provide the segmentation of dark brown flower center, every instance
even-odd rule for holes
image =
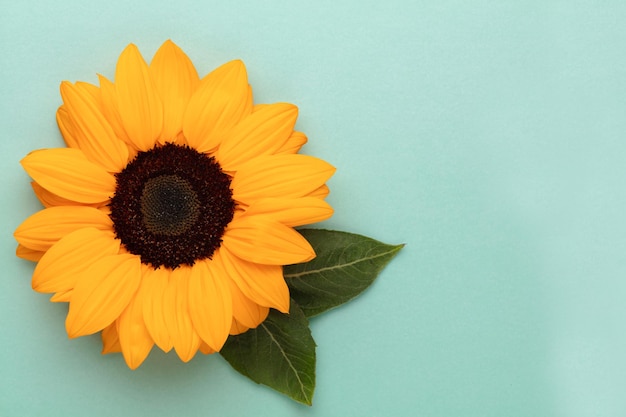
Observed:
[[[197,194],[187,180],[175,175],[162,175],[150,179],[145,183],[141,197],[141,209],[143,216],[143,221],[146,229],[154,234],[174,236],[180,235],[188,231],[197,221],[200,211],[200,204]]]
[[[163,266],[174,269],[182,265],[193,265],[197,260],[209,258],[220,245],[225,228],[232,219],[235,207],[230,188],[230,177],[223,172],[215,159],[186,146],[167,144],[138,154],[116,177],[116,191],[110,203],[111,217],[116,235],[128,251],[140,257],[142,262],[156,268]]]

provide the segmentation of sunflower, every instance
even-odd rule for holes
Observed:
[[[220,350],[229,335],[239,334],[262,323],[271,308],[287,313],[289,309],[289,291],[282,273],[282,265],[305,262],[316,256],[310,245],[293,227],[328,219],[334,211],[324,200],[329,191],[325,183],[335,171],[326,161],[297,153],[307,139],[303,133],[294,131],[298,110],[293,104],[254,104],[244,64],[239,59],[225,64],[200,79],[189,57],[170,40],[163,43],[148,66],[135,45],[126,46],[117,63],[114,82],[100,75],[98,84],[61,82],[62,103],[56,117],[67,148],[36,150],[20,161],[32,180],[33,190],[45,208],[26,219],[15,231],[18,257],[38,262],[31,277],[34,291],[54,294],[50,301],[70,303],[65,325],[70,338],[101,332],[104,353],[121,352],[129,368],[136,369],[145,359],[155,344],[166,353],[173,348],[182,361],[189,361],[199,351],[209,354]]]

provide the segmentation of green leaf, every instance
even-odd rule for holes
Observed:
[[[315,383],[315,344],[308,325],[308,321],[296,303],[292,299],[289,315],[283,314],[275,310],[271,310],[267,319],[255,329],[251,329],[241,335],[230,336],[220,353],[229,363],[235,369],[255,382],[266,385],[287,395],[297,401],[311,406]]]
[[[375,278],[385,266],[398,252],[405,245],[388,245],[364,236],[344,232],[314,229],[302,229],[298,230],[311,244],[317,255],[313,260],[306,263],[286,266],[284,270],[284,276],[289,287],[291,296],[299,305],[307,317],[311,317],[351,300],[371,285]]]

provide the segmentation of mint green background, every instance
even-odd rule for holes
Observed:
[[[33,2],[2,1],[0,17],[0,101],[2,191],[0,252],[3,268],[0,295],[0,416],[326,416],[626,416],[626,212],[626,8],[621,1],[411,1],[179,1]],[[406,248],[362,297],[311,322],[318,346],[318,386],[312,408],[301,406],[236,374],[220,357],[197,356],[189,365],[155,350],[139,371],[129,371],[119,355],[101,356],[98,336],[69,341],[64,332],[65,305],[54,304],[29,288],[33,264],[15,258],[12,231],[27,215],[40,209],[17,161],[32,149],[62,146],[54,117],[60,98],[57,87],[63,79],[97,82],[96,71],[112,77],[117,56],[129,41],[137,44],[148,59],[166,38],[171,38],[189,54],[202,74],[230,59],[243,58],[258,102],[289,101],[301,106],[298,127],[310,136],[304,152],[324,158],[338,167],[329,199],[337,214],[323,226],[360,233],[391,243],[407,242]]]

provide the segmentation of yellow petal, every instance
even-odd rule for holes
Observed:
[[[220,350],[227,339],[232,319],[232,302],[228,284],[228,278],[222,269],[214,262],[198,261],[191,269],[191,273],[189,277],[189,312],[194,328],[202,340],[216,351]]]
[[[231,252],[240,258],[259,264],[274,265],[287,265],[309,261],[315,257],[315,253],[306,239],[292,228],[284,225],[266,216],[244,216],[235,219],[228,225],[223,238],[223,245]]]
[[[319,198],[311,197],[303,197],[301,198],[267,198],[258,200],[253,202],[246,211],[246,216],[261,215],[266,215],[276,220],[285,225],[293,227],[319,222],[327,219],[331,217],[333,213],[332,207],[327,203]]]
[[[312,197],[322,199],[324,199],[329,195],[330,191],[329,187],[325,184],[320,187],[307,194],[308,197]]]
[[[168,286],[170,273],[169,270],[163,268],[155,270],[151,267],[142,264],[142,270],[144,277],[142,283],[142,291],[144,294],[142,308],[143,319],[149,334],[159,348],[165,352],[169,352],[173,346],[172,338],[168,330],[165,317],[175,314],[173,303],[166,303],[165,297]]]
[[[60,206],[72,206],[76,205],[81,206],[97,207],[101,205],[106,203],[103,202],[90,204],[82,203],[63,198],[45,189],[38,184],[34,181],[31,181],[31,185],[34,193],[43,206],[47,208],[51,207]]]
[[[173,310],[173,314],[169,314],[165,316],[167,327],[173,341],[174,348],[179,357],[183,362],[187,362],[191,360],[199,348],[201,341],[197,333],[194,329],[189,313],[188,291],[189,292],[190,267],[183,266],[176,269],[171,272],[169,284],[166,290],[165,297],[165,303],[170,304],[169,311]]]
[[[154,345],[153,341],[149,334],[144,322],[142,309],[145,292],[140,288],[129,304],[119,317],[117,329],[119,335],[119,339],[125,361],[130,369],[136,369],[146,358]]]
[[[48,149],[31,152],[20,162],[27,172],[39,185],[60,197],[82,203],[100,203],[106,201],[114,194],[116,185],[115,178],[103,168],[89,161],[81,150],[69,148],[62,148],[58,149]]]
[[[69,311],[66,321],[66,329],[69,337],[73,338],[98,332],[116,320],[124,310],[135,295],[141,279],[141,265],[138,256],[124,254],[107,256],[94,261],[77,282],[71,297]]]
[[[34,250],[26,247],[20,244],[18,244],[16,251],[16,256],[23,259],[35,262],[39,261],[45,252]]]
[[[122,123],[130,141],[140,150],[146,151],[152,148],[161,134],[163,123],[163,105],[160,99],[146,63],[135,45],[130,44],[121,54],[116,67],[115,80],[116,93],[119,112]]]
[[[110,206],[106,205],[104,206],[97,207],[98,210],[110,217],[111,214],[111,210]]]
[[[53,295],[50,299],[49,301],[52,302],[69,302],[71,299],[71,295],[73,291],[74,290],[67,290],[69,291],[58,292]]]
[[[210,346],[203,342],[201,342],[199,349],[201,352],[202,353],[206,355],[215,353],[217,352],[210,347]]]
[[[118,138],[134,148],[132,141],[128,137],[128,135],[124,129],[118,106],[116,89],[114,84],[104,76],[98,74],[99,79],[103,113]]]
[[[175,142],[178,134],[182,131],[182,121],[188,103],[199,82],[199,78],[196,70],[188,56],[176,45],[169,39],[157,51],[150,65],[150,70],[154,79],[156,88],[163,102],[163,129],[160,139],[160,143]]]
[[[266,107],[270,105],[270,104],[261,103],[259,104],[254,104],[252,109],[252,113],[257,112],[264,109]]]
[[[117,353],[122,351],[120,343],[119,336],[117,330],[117,322],[114,322],[102,330],[101,335],[103,347],[102,354]]]
[[[66,235],[55,244],[44,254],[34,270],[32,278],[32,286],[35,291],[48,293],[55,292],[63,292],[71,290],[76,286],[77,282],[85,277],[90,266],[93,262],[105,256],[116,254],[119,250],[120,242],[114,238],[113,233],[101,231],[91,227],[87,227],[75,231]]]
[[[90,83],[85,82],[81,81],[76,82],[76,86],[82,90],[86,93],[89,94],[99,108],[101,107],[101,96],[99,87]]]
[[[84,88],[84,84],[75,85],[64,81],[61,85],[61,93],[65,106],[74,126],[74,137],[78,146],[90,161],[97,163],[110,172],[120,172],[128,162],[128,149],[125,143],[118,139],[113,129],[100,109],[99,104],[90,92]]]
[[[307,143],[307,138],[305,134],[297,131],[292,133],[288,139],[278,150],[273,153],[276,154],[294,154],[298,153],[302,146]]]
[[[265,106],[246,117],[227,134],[217,152],[217,158],[222,168],[227,171],[236,171],[240,165],[258,156],[272,154],[283,146],[292,132],[297,119],[298,111],[297,107],[291,104],[279,103]]]
[[[230,332],[231,335],[238,335],[246,332],[246,331],[250,329],[246,326],[242,324],[233,317]]]
[[[78,148],[78,142],[75,133],[76,129],[72,120],[71,119],[65,106],[63,105],[58,108],[56,115],[57,124],[67,146],[71,148]]]
[[[47,208],[36,213],[27,218],[16,230],[14,234],[15,239],[21,244],[33,250],[40,251],[46,251],[61,238],[70,233],[81,228],[90,227],[105,231],[111,231],[113,226],[110,218],[101,211],[93,207],[79,206],[59,206]]]
[[[253,301],[262,306],[273,308],[285,313],[289,312],[289,290],[283,277],[282,267],[271,265],[262,265],[253,263],[239,258],[230,252],[227,248],[223,246],[219,250],[221,253],[220,261],[223,262],[223,266],[229,277],[233,280],[244,295]]]
[[[248,328],[256,328],[259,324],[265,320],[269,312],[269,308],[265,306],[262,306],[253,301],[244,294],[233,280],[229,279],[230,288],[233,308],[233,317],[240,323],[244,325]]]
[[[232,180],[233,198],[238,201],[248,204],[255,200],[270,197],[284,197],[295,198],[304,196],[322,186],[335,172],[335,168],[324,161],[310,156],[295,154],[297,155],[275,155],[263,156],[253,159],[240,167]]]
[[[210,73],[201,80],[200,84],[190,100],[183,119],[183,131],[187,141],[191,146],[200,152],[208,152],[216,149],[226,132],[234,126],[244,117],[250,114],[252,110],[252,94],[247,80],[247,76],[244,64],[239,59],[225,64]]]

